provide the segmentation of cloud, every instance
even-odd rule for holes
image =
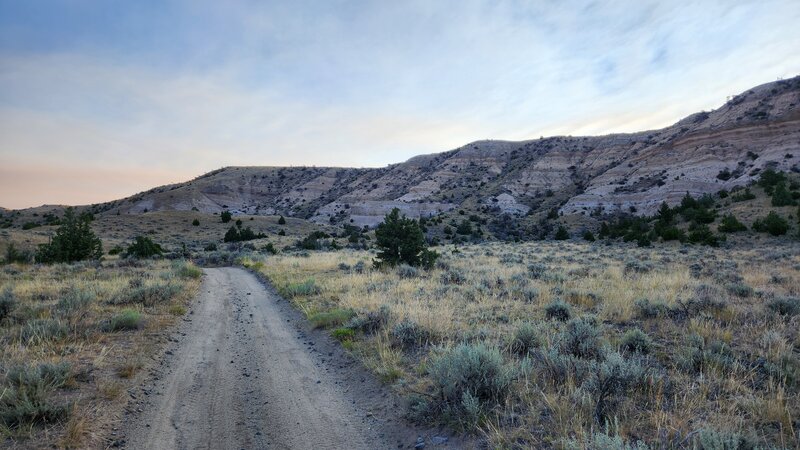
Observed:
[[[210,1],[171,1],[158,8],[137,1],[109,7],[89,2],[54,3],[48,12],[26,10],[28,3],[2,4],[0,14],[0,164],[8,168],[61,167],[65,173],[91,167],[91,173],[126,171],[142,178],[134,192],[159,183],[143,173],[159,173],[164,183],[226,165],[310,165],[377,166],[400,161],[417,154],[451,149],[476,139],[526,139],[555,134],[598,134],[639,130],[666,126],[691,113],[720,105],[726,97],[761,83],[800,73],[800,6],[794,1],[625,2],[617,1],[500,1],[318,2],[309,0],[292,2]],[[30,182],[14,196],[7,188],[0,191],[0,205],[33,204],[23,193],[43,190]],[[39,196],[63,203],[58,190]],[[94,190],[87,181],[87,200]],[[66,181],[81,180],[65,174]]]

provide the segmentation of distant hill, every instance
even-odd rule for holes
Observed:
[[[696,196],[748,184],[765,166],[784,171],[800,171],[800,77],[761,85],[732,98],[717,110],[696,113],[664,129],[596,137],[561,136],[525,141],[477,141],[447,152],[418,156],[402,163],[374,169],[311,167],[225,167],[184,183],[160,187],[123,199],[94,206],[97,213],[138,214],[151,211],[196,210],[211,213],[228,209],[235,213],[258,215],[280,214],[328,224],[376,225],[393,206],[414,217],[460,210],[485,216],[507,215],[537,221],[556,208],[563,216],[584,216],[632,211],[636,214],[652,214],[663,200],[675,205],[686,192]]]

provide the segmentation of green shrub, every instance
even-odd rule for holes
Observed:
[[[270,254],[274,255],[278,253],[278,251],[274,244],[270,242],[267,242],[262,248],[262,250]]]
[[[14,243],[10,243],[6,249],[5,260],[3,261],[7,264],[14,263],[19,263],[26,264],[31,262],[34,258],[30,251],[17,249]]]
[[[623,336],[620,344],[621,348],[629,352],[646,354],[651,352],[653,344],[652,339],[640,329],[636,328],[627,331]]]
[[[123,256],[127,258],[131,257],[140,259],[149,258],[162,255],[163,251],[162,247],[158,244],[152,241],[149,237],[141,236],[137,236],[132,244],[128,245],[123,255]]]
[[[786,174],[782,172],[776,172],[773,168],[768,168],[761,172],[758,183],[768,194],[772,195],[774,188],[779,184],[785,183],[787,180]]]
[[[236,226],[231,226],[224,236],[223,241],[226,242],[241,242],[268,237],[263,233],[256,233],[249,227],[242,228],[241,221],[237,221]]]
[[[314,325],[314,328],[326,328],[337,327],[342,325],[352,318],[356,314],[350,309],[337,308],[329,311],[315,313],[308,316],[309,321]]]
[[[722,218],[719,226],[717,231],[728,233],[733,233],[747,230],[747,227],[743,224],[732,214],[728,214]]]
[[[523,300],[527,303],[531,303],[538,298],[540,294],[539,290],[534,287],[524,287],[520,293]]]
[[[774,236],[778,236],[786,234],[789,228],[789,223],[775,212],[771,211],[765,218],[758,219],[754,222],[752,227],[754,231],[768,233]]]
[[[90,259],[99,259],[103,254],[101,241],[93,232],[90,227],[92,218],[86,214],[76,215],[73,208],[67,208],[62,223],[49,243],[39,245],[36,255],[36,261],[42,263],[72,262]]]
[[[68,315],[75,312],[81,312],[87,309],[96,298],[96,296],[94,292],[82,289],[72,286],[64,292],[56,305],[57,311]]]
[[[472,226],[471,222],[466,219],[465,219],[457,226],[456,231],[456,233],[462,235],[471,235],[473,232]]]
[[[690,232],[688,236],[688,242],[695,244],[701,244],[716,247],[720,245],[720,238],[711,231],[707,225],[703,224],[696,224],[690,227]]]
[[[434,251],[429,250],[423,233],[417,221],[400,215],[399,209],[395,208],[386,215],[383,222],[377,226],[375,231],[376,239],[376,245],[379,251],[374,262],[376,266],[394,266],[403,263],[413,266],[418,266],[428,269],[432,268],[439,254]]]
[[[65,291],[55,306],[55,310],[61,318],[65,320],[74,327],[86,317],[91,304],[96,300],[96,296],[94,292],[89,291],[82,289],[73,286]]]
[[[675,360],[677,366],[684,370],[694,373],[699,373],[711,368],[715,368],[722,371],[730,370],[736,361],[732,351],[728,345],[720,341],[713,341],[707,342],[701,337],[697,335],[689,336],[688,345],[681,347],[676,351]]]
[[[195,218],[192,222],[193,227],[194,226],[198,226],[200,225],[200,221],[199,220]]]
[[[285,218],[281,215],[279,218],[277,223],[280,225],[285,225],[286,223],[286,222]]]
[[[684,231],[679,228],[675,226],[665,226],[656,228],[656,234],[664,241],[678,241],[682,242],[686,240],[686,235]]]
[[[755,199],[756,195],[751,192],[749,188],[746,188],[745,190],[740,193],[731,196],[732,201],[735,202],[741,202]]]
[[[456,269],[449,269],[442,273],[441,278],[442,284],[462,284],[467,281],[466,276],[460,271]]]
[[[108,251],[108,254],[112,256],[115,255],[121,254],[124,252],[124,248],[122,246],[118,245],[117,245],[113,247]]]
[[[561,350],[563,352],[580,358],[591,359],[599,358],[602,354],[601,337],[594,318],[586,317],[571,319],[567,324],[566,328],[561,332],[559,341]]]
[[[68,408],[64,405],[54,405],[49,398],[54,391],[64,386],[69,378],[70,368],[67,363],[52,364],[46,363],[35,367],[29,366],[16,366],[9,369],[4,380],[4,386],[0,386],[0,417],[0,421],[5,428],[12,429],[28,425],[57,422],[65,419],[68,414]]]
[[[61,321],[57,319],[34,319],[26,322],[20,330],[19,335],[21,340],[28,345],[33,345],[46,342],[56,341],[67,336],[69,332],[69,327]]]
[[[587,230],[585,230],[582,236],[584,240],[589,242],[593,242],[596,240],[594,235],[591,231]]]
[[[162,280],[146,283],[139,279],[135,279],[130,282],[129,286],[112,297],[109,301],[110,304],[121,304],[125,305],[132,304],[140,304],[148,307],[168,302],[182,290],[182,285],[169,280]]]
[[[793,297],[776,297],[770,301],[767,305],[769,309],[783,316],[794,316],[800,314],[800,299]]]
[[[16,306],[17,300],[13,292],[13,289],[8,285],[0,294],[0,323],[4,319],[9,316]]]
[[[363,313],[361,313],[350,319],[346,326],[349,328],[366,333],[375,333],[386,325],[389,321],[391,317],[391,311],[387,305],[383,305],[376,311],[370,311]]]
[[[529,275],[534,279],[540,279],[548,272],[549,268],[544,264],[539,263],[529,264],[527,268]]]
[[[322,249],[324,245],[322,239],[329,238],[330,235],[322,231],[312,231],[309,235],[302,239],[297,241],[295,245],[298,249],[309,250],[318,250]]]
[[[695,441],[695,447],[699,450],[738,450],[744,448],[753,448],[749,446],[743,447],[742,445],[744,442],[741,436],[737,433],[725,431],[720,431],[708,429],[702,429],[696,434]]]
[[[705,207],[700,206],[695,208],[684,209],[681,213],[685,220],[702,224],[709,224],[713,222],[716,218],[716,212]]]
[[[220,218],[222,223],[226,223],[230,222],[232,218],[232,214],[229,211],[225,210],[220,214]]]
[[[143,322],[143,318],[141,313],[134,310],[126,309],[113,316],[109,321],[106,330],[111,331],[132,330],[140,328]]]
[[[726,285],[726,289],[729,293],[738,297],[745,298],[752,296],[755,292],[753,288],[743,283],[731,283]]]
[[[355,331],[349,328],[343,327],[335,329],[331,332],[331,336],[340,341],[348,341],[354,339],[355,335]]]
[[[422,328],[416,323],[409,319],[405,319],[397,324],[391,329],[391,336],[393,343],[403,348],[410,349],[423,344],[429,337],[428,332]]]
[[[570,238],[570,236],[568,230],[562,225],[560,226],[559,226],[554,236],[555,241],[556,240],[566,240]]]
[[[173,263],[172,268],[176,276],[182,278],[197,279],[202,276],[202,269],[189,262],[183,261],[180,261]]]
[[[771,203],[773,207],[793,206],[797,205],[797,203],[792,196],[791,192],[786,188],[786,185],[783,181],[775,185],[772,195]]]
[[[418,269],[409,265],[405,264],[400,264],[397,268],[397,273],[400,279],[411,279],[419,277],[420,273]]]
[[[605,432],[595,432],[582,440],[570,439],[565,442],[565,450],[584,450],[588,449],[595,450],[650,450],[650,447],[641,441],[627,442],[617,434],[610,433],[607,426]]]
[[[590,393],[595,405],[594,414],[596,421],[601,424],[605,424],[608,419],[613,416],[618,401],[626,397],[628,390],[645,382],[646,372],[636,360],[627,360],[618,353],[614,352],[607,355],[603,361],[593,363],[588,376],[581,386],[582,390]]]
[[[634,302],[634,306],[636,310],[638,317],[645,319],[650,319],[660,317],[666,315],[670,309],[662,302],[651,302],[647,299],[639,299]]]
[[[511,352],[523,356],[527,355],[533,350],[540,347],[543,341],[539,328],[531,323],[523,323],[516,329],[509,346]]]
[[[511,383],[515,377],[515,371],[509,366],[504,363],[501,353],[498,349],[488,347],[484,344],[462,344],[451,349],[430,364],[429,373],[439,397],[445,407],[457,413],[474,412],[476,402],[482,406],[492,407],[503,402],[509,393]]]
[[[579,382],[585,379],[588,367],[588,361],[583,360],[572,355],[563,353],[557,344],[537,354],[538,364],[538,371],[542,376],[542,381],[553,386],[558,386],[562,385],[570,380],[576,380]]]
[[[218,250],[217,244],[215,243],[209,243],[204,246],[203,250],[207,252],[216,251]]]
[[[303,296],[310,296],[320,294],[322,290],[318,287],[313,279],[309,279],[299,283],[291,283],[279,289],[280,292],[284,297],[291,298]]]
[[[558,320],[564,322],[570,319],[571,315],[571,309],[569,305],[564,302],[560,299],[555,299],[545,307],[545,314],[548,319],[553,319]]]
[[[622,271],[626,274],[640,274],[647,273],[651,272],[655,268],[652,263],[635,259],[626,260]]]

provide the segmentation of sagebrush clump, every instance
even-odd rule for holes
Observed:
[[[447,351],[432,363],[429,369],[429,373],[438,393],[437,398],[438,404],[432,406],[440,409],[457,420],[465,413],[469,416],[473,416],[477,409],[486,410],[502,403],[509,394],[509,388],[516,375],[516,371],[504,362],[501,352],[496,348],[491,348],[483,344],[463,344]]]

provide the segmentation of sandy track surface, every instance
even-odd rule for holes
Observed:
[[[413,448],[420,436],[428,443],[443,441],[440,435],[411,428],[400,417],[402,409],[395,398],[328,338],[309,328],[295,310],[249,272],[236,268],[205,269],[205,278],[198,298],[166,351],[160,365],[138,392],[129,393],[134,400],[119,444],[132,449],[368,449]],[[452,448],[462,446],[452,438],[444,445]]]

